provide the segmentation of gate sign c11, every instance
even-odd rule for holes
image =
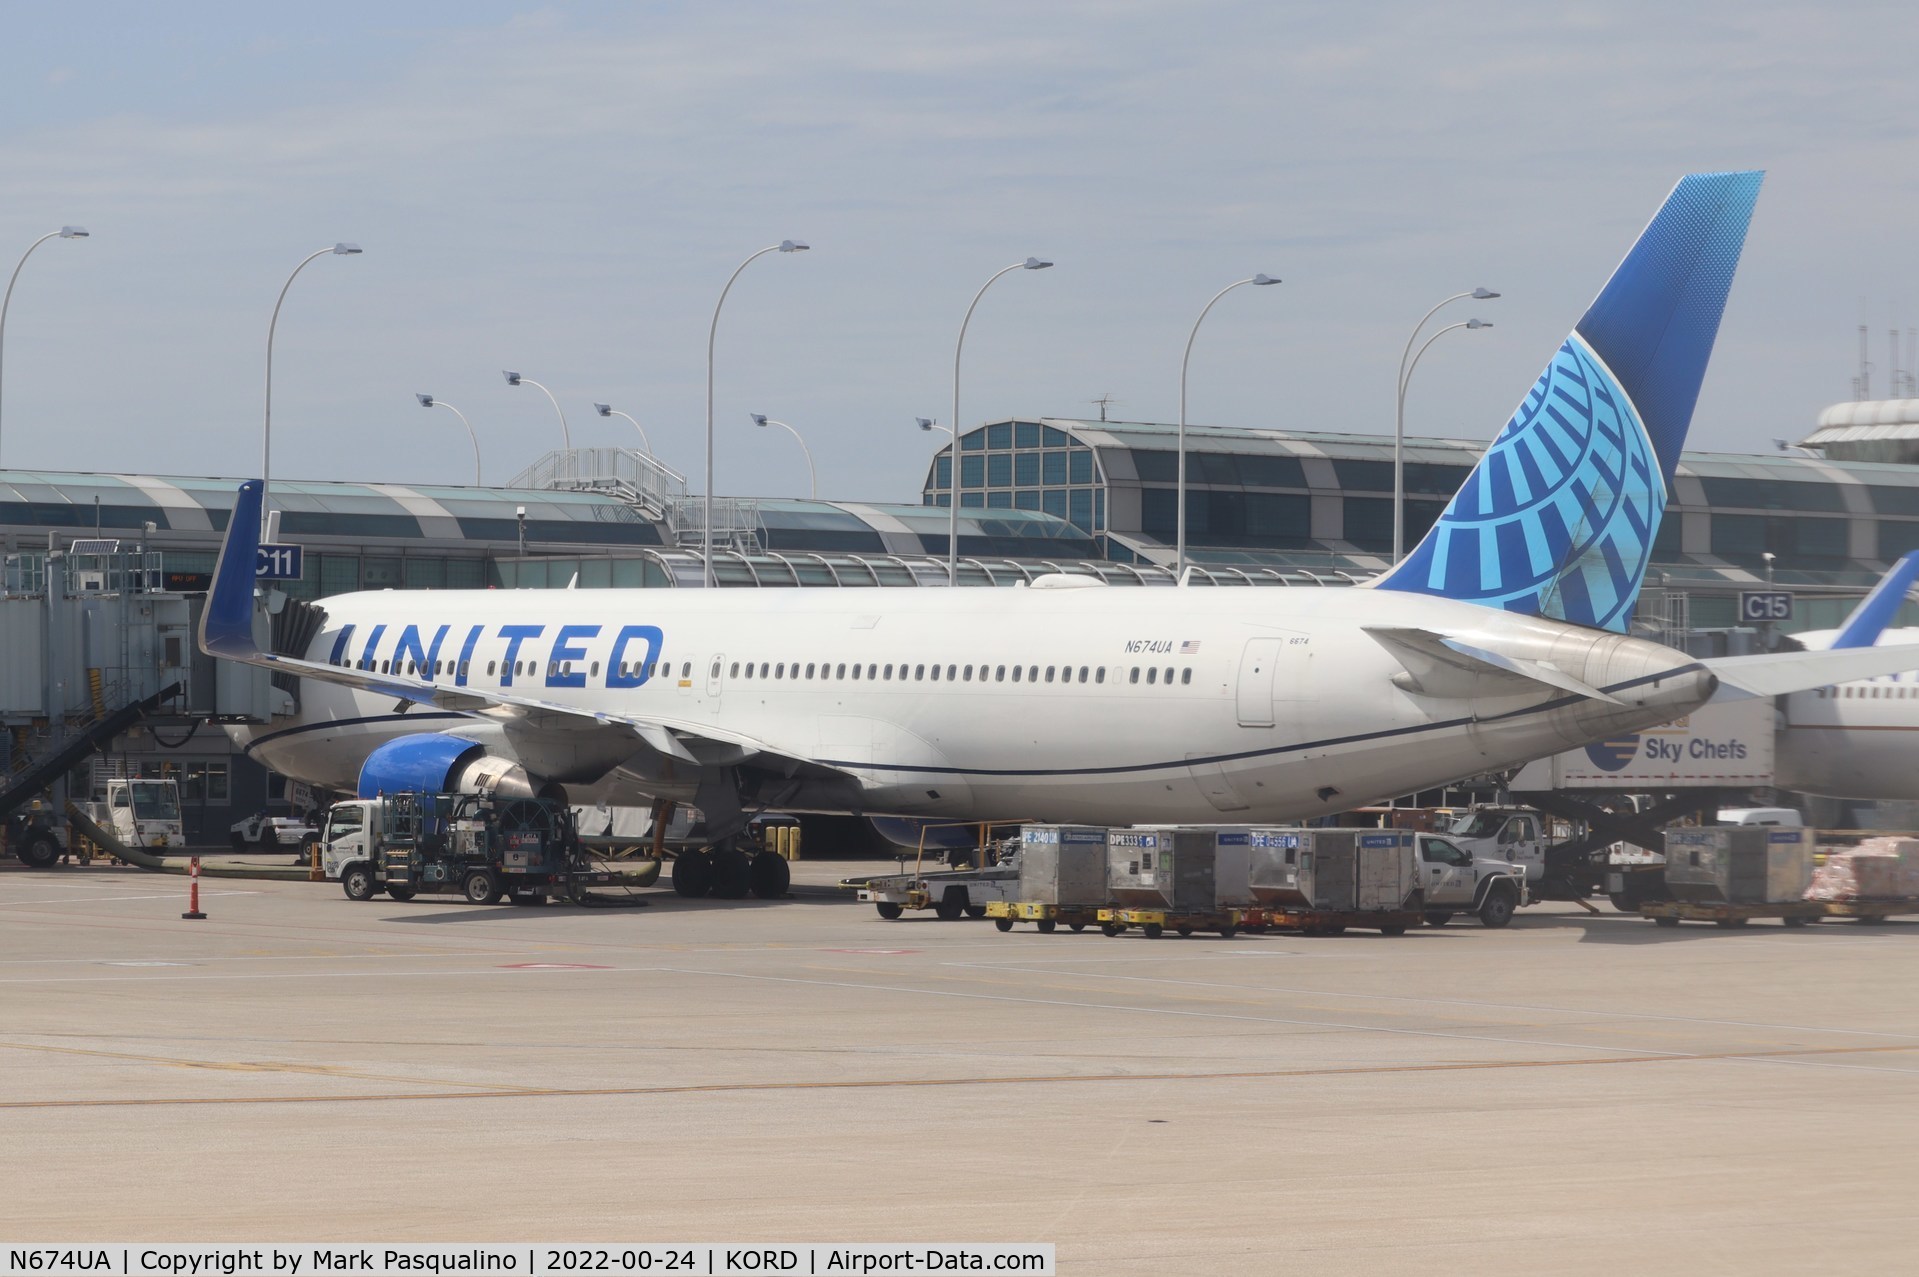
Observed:
[[[1740,619],[1745,622],[1778,622],[1792,619],[1794,596],[1790,591],[1743,591],[1740,595]]]
[[[292,544],[260,543],[257,550],[256,579],[265,580],[297,580],[303,577],[303,547]]]

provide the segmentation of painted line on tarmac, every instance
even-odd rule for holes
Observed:
[[[1647,1013],[1628,1011],[1448,998],[1432,998],[1306,989],[1286,986],[1250,985],[1090,972],[1026,969],[999,964],[948,963],[942,965],[1041,975],[1079,974],[1086,978],[1184,986],[1242,992],[1270,992],[1353,1001],[1409,1002],[1417,1005],[1448,1006],[1494,1010],[1513,1010],[1609,1019],[1622,1019],[1896,1039],[1919,1043],[1919,1034]]]
[[[66,903],[97,903],[119,901],[164,900],[181,900],[187,894],[181,891],[160,894],[104,897],[98,896],[46,899],[19,900],[4,906],[0,906],[0,912],[16,912],[44,905]],[[200,894],[204,898],[268,894],[251,890],[231,890],[225,891],[203,890]]]
[[[883,1090],[1073,1084],[1192,1082],[1415,1074],[1701,1062],[1797,1061],[1787,1057],[1914,1051],[1919,1046],[1877,1045],[1766,1051],[1643,1054],[1637,1055],[1238,1071],[1026,1075],[852,1080],[709,1083],[630,1087],[503,1089],[456,1092],[240,1097],[159,1097],[0,1101],[0,1110],[261,1105],[291,1105],[499,1099],[608,1098],[770,1092]],[[1883,1070],[1918,1077],[1919,1071]]]
[[[166,1067],[220,1071],[263,1073],[295,1073],[360,1080],[428,1086],[468,1087],[489,1093],[514,1090],[524,1094],[541,1094],[543,1089],[506,1086],[495,1082],[469,1083],[441,1078],[422,1078],[357,1071],[340,1067],[276,1061],[214,1061],[83,1048],[0,1041],[0,1049],[101,1058],[128,1062],[158,1064]]]

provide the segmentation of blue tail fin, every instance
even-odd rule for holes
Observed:
[[[1431,594],[1622,632],[1630,623],[1763,175],[1739,172],[1689,175],[1681,180],[1429,533],[1405,560],[1377,581],[1378,588]]]
[[[242,660],[259,654],[253,638],[254,593],[264,484],[257,480],[248,480],[240,486],[224,537],[200,625],[199,648],[207,654]]]
[[[1852,612],[1830,645],[1833,650],[1874,646],[1907,597],[1919,573],[1919,551],[1912,551],[1898,560],[1873,590]]]

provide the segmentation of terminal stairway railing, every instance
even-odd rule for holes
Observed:
[[[84,719],[68,721],[69,730],[33,754],[10,755],[5,787],[0,789],[0,821],[5,819],[94,752],[106,748],[112,740],[180,691],[180,685],[173,682],[147,698],[124,704],[107,713],[91,713]]]

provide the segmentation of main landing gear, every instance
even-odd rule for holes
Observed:
[[[671,879],[676,895],[687,898],[743,899],[750,895],[763,899],[777,899],[786,895],[790,884],[790,865],[781,857],[767,850],[749,851],[736,843],[701,850],[681,852],[673,862]]]

